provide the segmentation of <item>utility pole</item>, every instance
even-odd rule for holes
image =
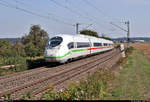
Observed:
[[[79,25],[81,25],[81,23],[76,23],[76,25],[72,25],[76,27],[76,34],[79,34]],[[94,24],[90,24],[88,25],[83,29],[86,29],[93,25]]]
[[[127,46],[129,49],[130,45],[130,22],[128,21],[122,23],[128,24],[127,25],[127,30],[111,22],[110,24],[111,24],[116,27],[126,32],[127,32]]]
[[[130,46],[129,42],[130,44],[130,22],[128,21],[124,23],[127,24],[127,30],[128,28],[127,33],[127,43],[128,41],[127,45],[128,49]]]
[[[76,24],[76,34],[79,34],[79,25],[81,24],[77,23]]]

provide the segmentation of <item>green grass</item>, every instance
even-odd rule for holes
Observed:
[[[146,56],[141,52],[137,50],[134,50],[132,56],[131,54],[128,58],[128,61],[126,65],[124,67],[120,73],[120,75],[116,78],[115,79],[112,83],[114,87],[111,92],[111,96],[108,96],[104,97],[104,99],[109,100],[145,100],[150,98],[150,91],[149,93],[150,87],[150,63]]]

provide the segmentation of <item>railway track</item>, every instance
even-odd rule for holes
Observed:
[[[0,83],[0,92],[2,92],[9,89],[16,87],[31,81],[36,80],[40,78],[44,77],[48,74],[51,73],[55,73],[59,71],[64,70],[71,67],[73,65],[81,65],[77,63],[79,62],[72,62],[74,63],[70,63],[66,65],[62,65],[54,68],[44,68],[44,67],[36,69],[29,71],[18,73],[14,74],[14,77],[13,75],[7,76],[5,78],[5,76],[1,78]],[[85,63],[87,62],[85,61],[87,61],[91,58],[87,58],[86,60],[80,60],[80,62],[84,64]],[[110,53],[109,51],[108,54]],[[103,56],[102,54],[101,57]],[[73,66],[76,67],[78,66]],[[96,55],[95,57],[97,57]],[[93,56],[92,58],[94,58]]]
[[[94,56],[84,59],[74,62],[64,65],[60,65],[60,66],[48,69],[49,68],[39,68],[39,70],[26,71],[27,72],[17,74],[4,77],[0,77],[1,81],[0,79],[0,97],[5,96],[3,95],[11,94],[11,97],[14,99],[19,99],[20,95],[30,92],[31,93],[34,95],[36,95],[46,90],[47,88],[46,86],[50,84],[52,84],[56,86],[63,82],[68,80],[74,77],[83,73],[85,73],[90,70],[92,70],[99,64],[105,63],[106,62],[118,55],[120,52],[120,51],[116,49],[109,52],[101,54],[101,55]]]

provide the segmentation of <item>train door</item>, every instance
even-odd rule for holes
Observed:
[[[70,42],[68,45],[68,47],[70,54],[70,58],[74,57],[73,56],[73,52],[72,51],[74,48],[74,42]]]
[[[90,38],[89,37],[90,49],[92,48],[92,42]],[[92,52],[92,50],[88,50],[90,51],[89,54],[93,53]]]

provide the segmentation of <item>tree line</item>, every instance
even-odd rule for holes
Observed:
[[[111,38],[107,37],[103,34],[101,35],[103,36],[99,36],[97,32],[92,30],[84,29],[85,30],[81,30],[80,33],[81,34],[85,35],[92,36],[99,38],[107,39],[108,40],[113,40]]]
[[[16,40],[14,44],[13,45],[10,41],[6,40],[0,40],[0,57],[4,57],[17,56],[28,57],[43,56],[44,52],[45,45],[46,43],[49,39],[48,33],[43,29],[41,29],[40,25],[33,25],[30,29],[29,34],[26,35],[21,38],[21,42],[17,41]]]
[[[29,58],[39,56],[43,56],[44,52],[44,49],[46,44],[49,39],[48,33],[43,29],[41,29],[40,25],[33,25],[30,29],[29,34],[26,35],[21,38],[21,42],[17,40],[13,43],[7,40],[0,40],[0,67],[6,65],[15,65],[15,67],[10,70],[12,70],[17,72],[19,71],[23,71],[28,69],[31,68],[34,62],[31,60],[27,59],[29,56]],[[0,76],[2,72],[3,71],[0,71]]]

